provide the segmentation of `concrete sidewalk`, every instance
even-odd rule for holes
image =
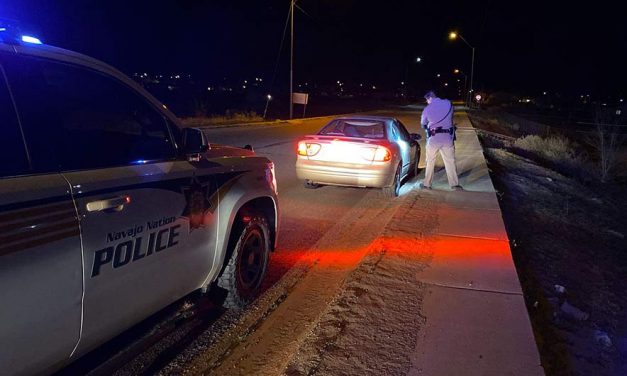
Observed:
[[[431,220],[437,223],[430,232],[424,234],[431,260],[428,266],[416,275],[417,280],[427,287],[422,313],[426,321],[419,334],[409,375],[544,375],[527,312],[496,195],[479,141],[465,113],[455,114],[458,127],[456,150],[458,171],[464,192],[450,192],[443,168],[436,173],[432,191],[411,191],[405,200],[428,203],[428,207],[434,207]],[[422,205],[412,205],[417,211]]]

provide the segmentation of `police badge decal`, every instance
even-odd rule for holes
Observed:
[[[186,200],[186,206],[181,216],[189,220],[190,228],[190,233],[195,229],[201,228],[208,224],[208,220],[207,216],[212,206],[210,199],[211,193],[211,181],[202,182],[198,180],[196,176],[194,176],[191,181],[189,186],[184,186],[182,190]]]

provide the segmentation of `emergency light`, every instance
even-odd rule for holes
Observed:
[[[15,21],[11,20],[5,19],[0,18],[0,41],[10,44],[20,44],[24,43],[31,44],[42,44],[42,42],[39,38],[29,35],[23,34],[20,30],[19,23]]]

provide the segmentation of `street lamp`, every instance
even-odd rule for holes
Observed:
[[[458,38],[460,39],[468,45],[472,50],[471,71],[470,85],[470,89],[468,94],[468,98],[470,98],[472,94],[473,90],[474,70],[474,64],[475,48],[467,42],[465,38],[464,39],[462,35],[455,31],[451,31],[449,34],[449,39],[451,40],[455,40]],[[470,105],[470,99],[467,104]]]
[[[264,111],[263,118],[264,120],[266,117],[267,111],[269,104],[269,103],[272,99],[272,95],[271,94],[267,94],[266,99],[267,99]]]

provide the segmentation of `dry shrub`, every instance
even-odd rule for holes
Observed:
[[[518,153],[527,157],[547,163],[551,167],[560,172],[569,175],[583,178],[588,181],[591,173],[591,168],[587,157],[580,146],[563,136],[552,136],[545,138],[535,135],[529,135],[515,140],[513,147]]]
[[[495,117],[487,117],[486,116],[485,121],[488,125],[494,126],[498,126],[499,124],[499,120]]]

